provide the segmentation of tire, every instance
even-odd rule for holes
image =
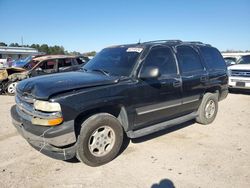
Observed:
[[[7,84],[6,91],[8,95],[15,95],[16,91],[16,88],[17,82],[8,82]]]
[[[114,159],[118,154],[121,148],[123,140],[123,130],[122,126],[118,120],[113,116],[107,113],[99,113],[90,117],[82,123],[80,133],[78,137],[76,149],[76,156],[78,160],[90,166],[99,166],[107,163]]]
[[[207,93],[203,96],[203,98],[202,103],[200,105],[198,111],[198,117],[196,119],[197,122],[201,124],[205,125],[209,124],[213,122],[217,114],[218,110],[218,98],[217,94]]]

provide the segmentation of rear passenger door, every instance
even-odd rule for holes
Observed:
[[[182,83],[182,101],[183,107],[182,109],[184,113],[189,113],[198,108],[200,101],[201,97],[205,91],[205,88],[208,81],[208,74],[206,70],[201,61],[201,59],[198,53],[193,47],[184,45],[181,45],[176,47],[177,53],[177,57],[181,73]]]

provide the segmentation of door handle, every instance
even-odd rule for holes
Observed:
[[[176,88],[181,86],[181,81],[174,81],[173,83],[173,87],[177,87]]]
[[[206,76],[201,76],[200,79],[201,82],[206,82],[208,79],[208,77]]]

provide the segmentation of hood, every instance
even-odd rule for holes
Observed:
[[[230,66],[227,68],[230,70],[250,70],[250,64],[238,64]]]
[[[19,93],[23,93],[30,94],[37,99],[46,100],[48,100],[51,95],[57,94],[63,92],[90,87],[106,85],[117,83],[120,79],[118,77],[114,77],[103,75],[98,73],[78,71],[79,72],[73,72],[61,73],[43,76],[40,76],[24,80],[20,82],[17,86],[17,92]]]
[[[19,68],[7,67],[9,68],[0,69],[0,80],[4,80],[8,78],[8,76],[16,73],[20,73],[25,71],[25,69]]]

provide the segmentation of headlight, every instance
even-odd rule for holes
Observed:
[[[228,76],[231,76],[231,72],[232,72],[229,68],[227,71]]]
[[[46,112],[57,112],[61,111],[61,109],[60,104],[55,102],[51,102],[36,100],[34,103],[34,107],[37,111],[38,110]]]

